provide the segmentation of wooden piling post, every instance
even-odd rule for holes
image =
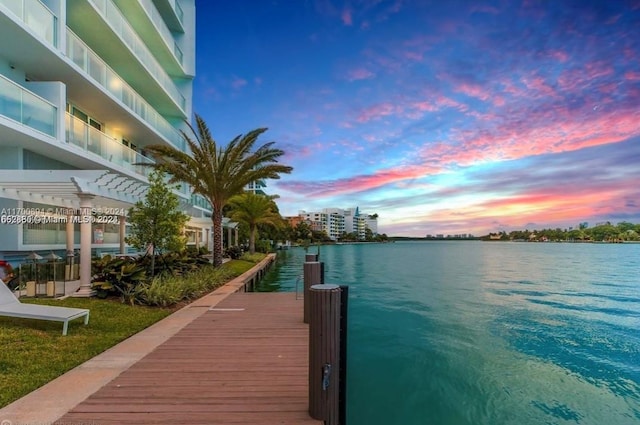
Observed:
[[[347,348],[348,326],[348,309],[349,287],[348,285],[340,285],[341,294],[340,305],[340,348],[339,353],[340,359],[339,382],[339,425],[346,425],[347,389]]]
[[[310,307],[309,342],[309,413],[312,418],[324,421],[325,425],[338,425],[339,415],[339,392],[340,348],[340,320],[341,290],[339,285],[321,284],[311,286],[309,290]]]
[[[318,260],[318,255],[316,254],[307,254],[309,253],[305,254],[305,262],[317,262]]]
[[[310,310],[309,303],[309,288],[313,285],[315,285],[323,283],[322,272],[323,268],[321,263],[317,262],[305,262],[303,266],[304,291],[303,312],[303,319],[304,323],[309,323]]]

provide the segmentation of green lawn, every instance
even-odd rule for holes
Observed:
[[[27,319],[0,317],[0,396],[0,408],[16,400],[129,337],[137,333],[172,313],[175,309],[155,308],[123,304],[116,300],[109,300],[70,298],[64,300],[42,299],[22,299],[24,302],[90,309],[90,322],[86,327],[82,318],[70,322],[67,336],[62,336],[62,323]],[[237,276],[253,267],[256,263],[240,260],[234,260],[222,266],[233,270],[232,275]]]

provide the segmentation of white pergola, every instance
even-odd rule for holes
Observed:
[[[231,247],[232,235],[232,231],[234,232],[235,238],[235,245],[237,246],[239,243],[238,224],[240,223],[233,222],[228,218],[227,217],[223,217],[223,228],[226,228],[228,233],[227,240],[227,247]]]
[[[105,211],[125,211],[145,196],[149,185],[138,180],[105,170],[0,170],[0,197],[29,202],[44,204],[79,211],[81,215],[91,215],[92,209],[99,208]],[[80,220],[80,287],[75,296],[92,296],[91,281],[91,257],[92,225],[91,220]],[[73,251],[73,222],[67,218],[67,251]],[[124,251],[125,217],[121,216],[119,221],[120,225],[120,248]]]
[[[212,226],[211,218],[207,217],[200,218],[191,218],[189,225],[194,226],[198,228],[205,229],[204,240],[199,240],[197,232],[195,240],[196,247],[199,247],[201,243],[206,246],[209,251],[213,251],[213,236],[210,231]],[[238,223],[231,221],[228,217],[223,217],[222,224],[223,229],[227,229],[228,234],[227,239],[227,247],[233,246],[231,243],[232,239],[232,231],[234,231],[235,239],[235,245],[238,245]]]

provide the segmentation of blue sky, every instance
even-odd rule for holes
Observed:
[[[470,233],[481,235],[491,231],[576,226],[581,222],[624,221],[640,222],[640,1],[499,1],[355,0],[219,1],[197,0],[197,71],[193,109],[208,122],[216,141],[225,144],[238,134],[260,127],[269,127],[261,142],[273,141],[287,153],[281,161],[294,167],[293,173],[269,182],[268,193],[280,195],[278,203],[282,215],[295,215],[301,210],[359,207],[364,213],[379,213],[379,231],[392,235],[412,235]]]

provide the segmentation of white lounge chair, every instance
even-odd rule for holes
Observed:
[[[84,324],[88,325],[90,310],[64,307],[29,304],[22,304],[19,300],[0,278],[0,316],[35,319],[42,320],[63,322],[63,329],[62,334],[67,336],[68,322],[77,318],[84,317]]]

